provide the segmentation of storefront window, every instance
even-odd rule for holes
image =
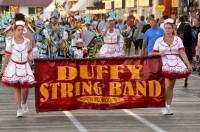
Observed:
[[[0,6],[0,14],[3,14],[4,11],[9,11],[9,6]]]
[[[35,14],[35,7],[29,7],[28,10],[29,14]]]

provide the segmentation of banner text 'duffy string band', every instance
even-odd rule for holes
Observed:
[[[153,56],[149,57],[115,58],[97,59],[35,59],[35,75],[37,83],[36,90],[36,108],[37,112],[54,111],[58,111],[78,109],[111,109],[132,108],[155,107],[159,107],[164,106],[164,79],[161,74],[162,66],[161,60],[159,56]]]

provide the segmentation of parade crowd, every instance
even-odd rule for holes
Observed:
[[[200,61],[200,18],[193,18],[190,22],[186,16],[180,16],[178,26],[173,18],[172,19],[165,15],[157,19],[153,14],[146,18],[140,15],[140,19],[136,19],[131,11],[127,19],[128,20],[116,19],[116,14],[113,10],[104,17],[106,18],[99,21],[95,15],[88,15],[80,16],[78,12],[74,13],[60,13],[59,7],[51,13],[51,18],[44,21],[41,15],[37,14],[34,18],[27,18],[21,13],[17,13],[11,12],[7,14],[3,14],[0,19],[0,51],[1,69],[2,83],[7,86],[15,88],[15,99],[17,107],[17,117],[22,117],[24,113],[28,112],[28,107],[26,102],[28,97],[28,88],[33,87],[36,83],[31,67],[33,63],[34,58],[80,58],[92,58],[123,57],[133,55],[137,56],[146,55],[160,55],[162,59],[162,73],[165,78],[166,100],[166,107],[162,109],[162,114],[172,115],[173,113],[170,107],[172,102],[174,85],[175,85],[176,79],[184,78],[184,86],[188,87],[188,77],[192,71],[200,70],[196,67],[196,63]],[[131,47],[135,47],[135,52],[131,54]]]

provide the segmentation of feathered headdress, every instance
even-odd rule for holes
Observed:
[[[59,18],[60,16],[60,14],[58,8],[58,4],[59,6],[58,2],[55,1],[57,0],[52,1],[54,2],[55,7],[54,11],[51,12],[51,18]]]
[[[9,22],[9,17],[7,16],[2,16],[2,22],[7,25]]]
[[[40,30],[43,30],[41,29],[45,26],[43,26],[43,22],[39,14],[36,15],[35,24],[36,32],[38,32],[39,34]]]
[[[91,17],[89,16],[88,15],[85,19],[85,23],[83,24],[87,25],[91,24]]]
[[[116,19],[116,12],[117,11],[113,10],[109,13],[109,17],[114,18],[112,19]]]
[[[18,13],[18,7],[14,6],[11,6],[10,17],[12,19],[14,19],[16,13]]]
[[[66,10],[65,11],[65,6],[67,2],[65,1],[62,5],[58,5],[58,6],[60,9],[60,16],[63,18],[69,17],[66,15],[68,14]]]

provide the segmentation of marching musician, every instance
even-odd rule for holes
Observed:
[[[7,35],[3,32],[5,29],[5,25],[3,21],[0,21],[0,63],[2,63],[3,55],[4,55],[4,51],[6,46],[5,39],[5,35]]]
[[[125,56],[125,53],[123,49],[124,45],[124,39],[120,33],[118,29],[115,28],[115,12],[113,11],[109,13],[110,15],[109,19],[108,17],[106,23],[106,28],[103,29],[101,35],[102,35],[104,40],[104,44],[101,48],[98,54],[98,57],[120,57]]]
[[[66,57],[66,49],[68,34],[66,30],[66,27],[62,25],[59,25],[58,20],[60,17],[60,13],[59,15],[58,9],[55,9],[51,14],[51,23],[46,25],[44,30],[43,33],[44,34],[47,41],[48,49],[48,57],[51,58],[61,58]]]
[[[82,39],[80,37],[76,42],[76,48],[73,53],[73,58],[86,58],[87,56],[87,48],[84,47],[84,43]]]
[[[34,50],[33,48],[33,54],[34,58],[47,58],[47,46],[44,41],[44,36],[42,35],[42,31],[44,27],[44,24],[39,15],[38,13],[36,20],[34,21],[35,25],[34,23],[35,27],[35,32],[33,34],[34,39],[37,47],[38,47],[38,50]]]

